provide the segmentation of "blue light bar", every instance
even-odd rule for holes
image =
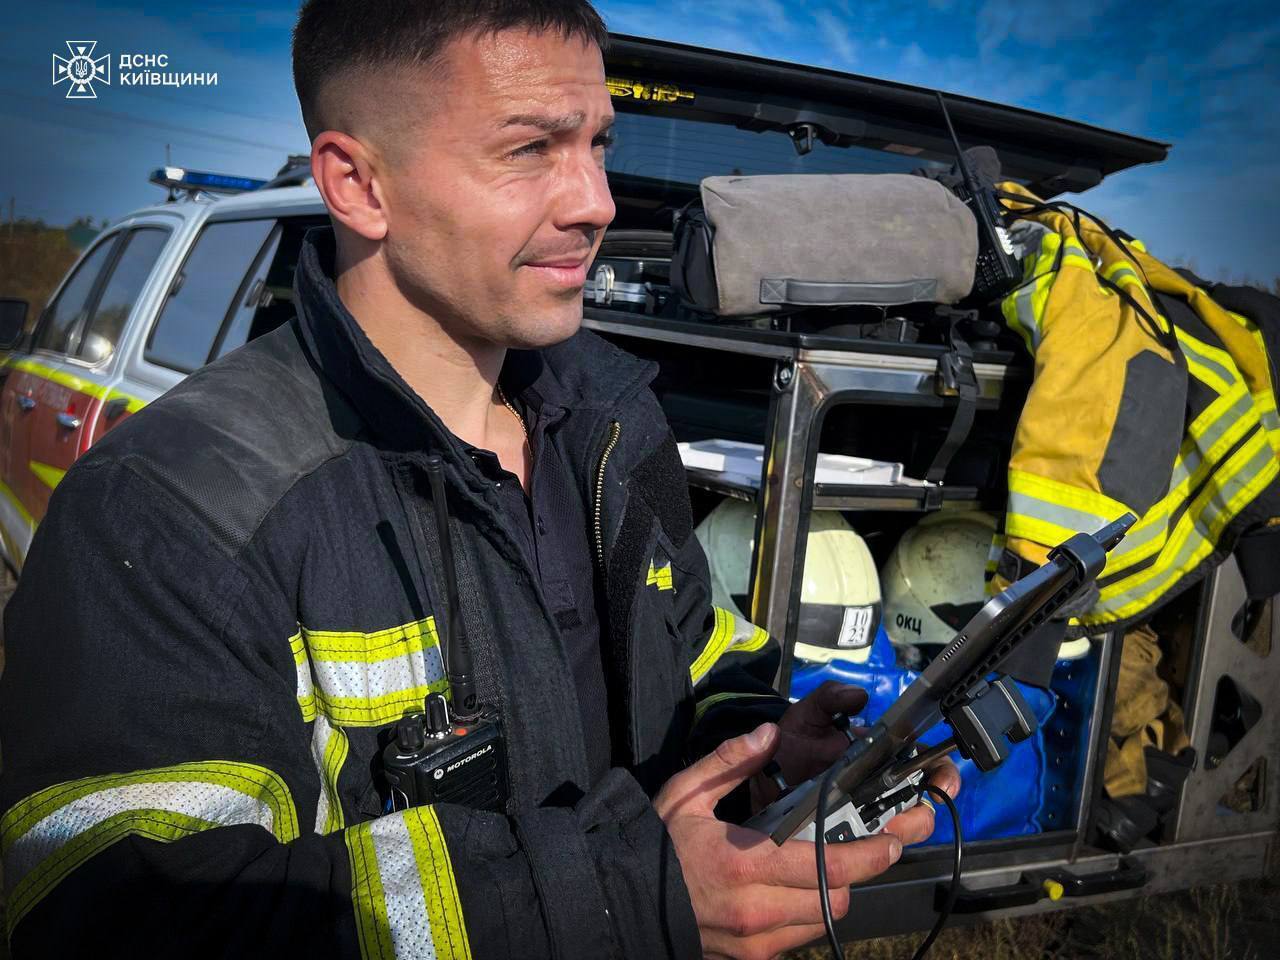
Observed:
[[[197,190],[231,194],[255,190],[266,184],[266,180],[190,170],[169,166],[154,170],[149,178],[149,182],[167,188],[186,190]]]

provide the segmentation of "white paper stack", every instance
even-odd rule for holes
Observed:
[[[681,458],[686,469],[718,474],[722,480],[731,484],[758,487],[763,465],[763,445],[720,439],[709,439],[678,445]],[[815,477],[817,483],[835,485],[893,485],[913,482],[903,476],[903,464],[856,457],[819,453]]]

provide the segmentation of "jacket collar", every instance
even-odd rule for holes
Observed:
[[[411,388],[368,337],[341,300],[335,287],[335,239],[332,225],[310,229],[304,236],[293,286],[300,334],[318,366],[356,409],[381,447],[398,451],[447,451],[464,460],[465,447]],[[613,408],[655,377],[657,365],[639,360],[588,332],[581,331],[566,342],[540,351],[509,350],[501,381],[510,394],[519,392],[531,402],[570,409],[578,407]]]

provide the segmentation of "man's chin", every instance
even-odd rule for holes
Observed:
[[[534,311],[515,317],[508,330],[508,347],[518,349],[541,349],[561,343],[575,335],[582,326],[582,309],[580,299],[572,303],[558,305],[553,309]]]

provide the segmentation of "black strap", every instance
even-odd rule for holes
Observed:
[[[950,315],[949,350],[938,359],[937,391],[945,396],[955,396],[957,401],[954,415],[946,436],[925,475],[925,480],[935,488],[926,489],[925,502],[926,509],[938,509],[941,505],[941,491],[936,487],[942,484],[947,468],[957,451],[967,438],[974,420],[978,390],[978,383],[973,364],[972,349],[960,333],[959,324],[964,320],[973,318],[973,311],[945,311]]]

